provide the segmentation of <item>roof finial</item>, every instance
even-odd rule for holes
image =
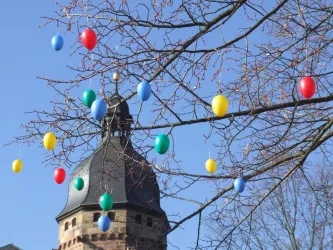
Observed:
[[[120,78],[118,71],[117,73],[116,71],[113,75],[113,79],[115,82],[115,94],[119,95],[118,94],[118,81]]]

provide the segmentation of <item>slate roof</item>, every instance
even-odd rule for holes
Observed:
[[[109,193],[113,196],[114,208],[132,207],[142,209],[165,216],[165,212],[160,208],[160,194],[156,176],[146,159],[136,152],[128,138],[119,136],[110,136],[109,138],[105,137],[103,141],[96,151],[77,166],[72,173],[72,177],[69,183],[68,199],[64,208],[56,218],[58,222],[72,212],[81,209],[99,209],[98,199],[104,192],[103,188],[98,184],[102,183],[103,187],[106,187]],[[80,191],[76,190],[74,186],[74,182],[77,177],[81,177],[84,181],[84,188]],[[129,109],[127,103],[123,102],[122,108],[117,109],[116,113],[128,113]],[[107,179],[101,180],[103,173],[111,170]],[[119,100],[111,100],[112,104]]]
[[[125,114],[130,114],[129,107],[126,101],[121,102],[124,98],[118,94],[117,93],[113,95],[110,98],[109,106],[111,107],[115,105],[117,105],[116,109],[112,108],[111,110],[110,108],[110,112],[113,112]]]
[[[22,250],[22,249],[18,247],[13,244],[8,244],[8,245],[1,247],[0,246],[0,250]]]

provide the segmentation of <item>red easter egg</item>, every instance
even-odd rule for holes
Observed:
[[[90,50],[94,49],[97,43],[97,37],[94,31],[90,29],[87,29],[83,31],[81,35],[81,40],[84,46],[89,50]]]
[[[309,77],[303,77],[300,82],[300,86],[299,86],[301,94],[306,98],[311,98],[314,94],[316,91],[316,84],[313,78]]]
[[[66,177],[66,173],[64,169],[63,168],[59,168],[55,170],[54,175],[54,179],[57,184],[62,184],[64,181]]]

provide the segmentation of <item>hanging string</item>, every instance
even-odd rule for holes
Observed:
[[[209,160],[211,158],[210,149],[209,150]]]
[[[306,62],[305,60],[305,72],[306,70],[305,74],[307,78],[308,74],[308,46],[307,37],[308,39],[307,35],[307,31],[306,30],[305,45],[306,60],[305,58]]]
[[[21,157],[21,144],[20,142],[19,146],[18,159],[22,158]]]
[[[221,71],[219,75],[218,88],[218,94],[222,94],[221,81]]]
[[[104,189],[107,194],[108,192],[108,190],[107,181],[105,181],[105,185]],[[107,177],[104,178],[107,179]],[[103,172],[103,174],[104,174],[104,173]]]
[[[93,62],[94,58],[93,53],[91,50],[91,55],[90,68],[89,66],[90,70],[92,70]],[[91,89],[92,81],[90,77],[89,81],[90,79],[89,84],[89,89]]]
[[[88,0],[87,0],[85,5],[86,15],[86,27],[88,28],[89,17],[88,14],[88,7],[87,6]]]
[[[56,25],[57,25],[56,29],[57,33],[58,36],[59,32],[59,23],[57,21]]]

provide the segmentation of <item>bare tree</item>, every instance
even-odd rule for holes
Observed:
[[[247,202],[236,199],[232,202],[228,201],[226,208],[222,211],[214,211],[207,217],[208,225],[213,225],[212,229],[219,234],[212,237],[212,240],[218,238],[226,234],[234,227],[234,223],[238,223],[250,211],[252,216],[236,229],[232,237],[226,246],[232,245],[232,249],[324,249],[332,249],[333,245],[332,234],[333,209],[332,198],[332,173],[325,167],[325,163],[317,166],[315,170],[305,178],[302,171],[297,172],[287,181],[281,184],[266,200],[255,212],[247,207]],[[237,213],[230,212],[238,205]],[[264,186],[271,186],[268,178]],[[231,220],[222,220],[218,218],[228,218]],[[211,223],[214,221],[218,221],[218,223]],[[256,189],[255,192],[261,192]]]
[[[56,132],[61,144],[60,149],[49,154],[45,164],[57,166],[63,164],[69,168],[83,159],[72,158],[74,150],[84,150],[83,158],[94,149],[102,131],[102,126],[92,119],[87,109],[77,100],[70,99],[69,94],[83,82],[92,79],[100,82],[101,96],[110,102],[113,72],[120,72],[119,90],[125,100],[134,102],[136,85],[144,78],[152,85],[154,102],[151,108],[151,121],[140,121],[141,108],[135,116],[131,139],[137,150],[152,160],[151,166],[157,171],[162,188],[163,197],[186,200],[199,205],[198,209],[185,217],[173,222],[169,233],[177,229],[185,222],[195,218],[199,219],[197,240],[194,249],[234,249],[241,248],[264,249],[278,242],[275,249],[328,249],[332,244],[329,235],[332,206],[328,199],[332,194],[331,184],[319,185],[329,171],[317,172],[311,167],[315,159],[325,159],[324,167],[329,167],[331,158],[332,116],[332,36],[333,32],[332,20],[333,10],[332,1],[322,0],[237,1],[203,0],[176,1],[172,0],[131,1],[101,0],[72,0],[66,6],[56,2],[58,9],[53,17],[43,17],[47,24],[54,23],[76,34],[78,39],[72,46],[72,53],[82,57],[81,65],[69,67],[78,75],[73,79],[53,79],[41,77],[59,95],[51,111],[31,111],[36,118],[23,126],[27,134],[15,138],[13,142],[30,143],[38,141],[48,129]],[[151,140],[160,128],[168,129],[170,138],[177,127],[192,125],[197,123],[208,124],[210,128],[205,131],[205,139],[216,137],[215,146],[218,153],[219,168],[213,176],[184,171],[171,148],[162,167],[155,167],[154,160],[148,157],[152,149]],[[190,191],[194,185],[208,181],[215,185],[215,195],[204,200],[194,200],[182,195],[184,191]],[[314,77],[318,86],[315,98],[305,99],[299,95],[298,82],[305,75]],[[93,28],[98,35],[98,46],[90,53],[86,53],[79,41],[80,32],[87,27]],[[214,116],[210,105],[212,97],[220,92],[228,98],[230,106],[228,114],[221,118]],[[243,195],[234,194],[232,182],[236,176],[243,176],[247,181],[247,193]],[[207,229],[207,219],[211,228],[220,230],[218,234],[208,236],[201,232]],[[268,227],[270,221],[278,221],[276,228],[285,234],[274,234],[273,229]],[[309,197],[301,190],[303,186],[311,193]],[[300,229],[298,219],[307,220]],[[227,74],[228,81],[223,80]]]

